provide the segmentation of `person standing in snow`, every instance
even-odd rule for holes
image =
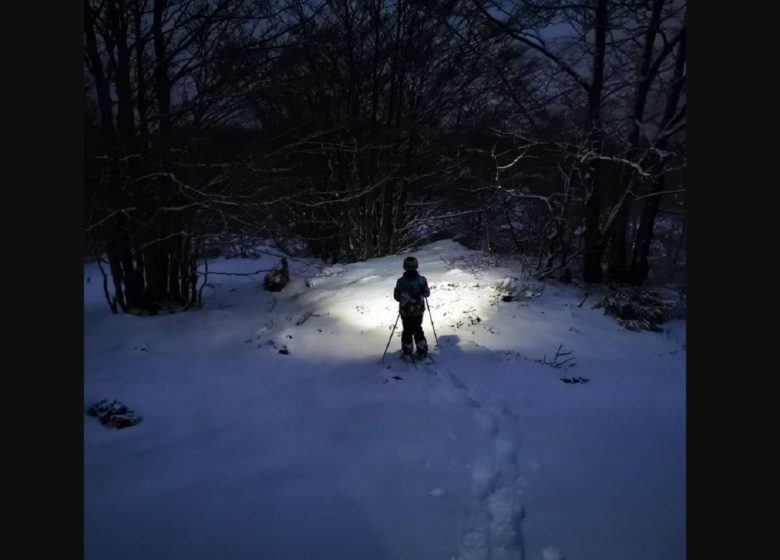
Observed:
[[[404,275],[398,279],[394,291],[394,299],[399,302],[399,313],[401,317],[403,326],[402,335],[402,351],[405,356],[411,356],[414,349],[412,342],[416,345],[417,357],[422,358],[427,356],[428,350],[427,343],[422,327],[423,318],[425,310],[425,298],[429,297],[430,293],[426,278],[418,273],[418,262],[416,258],[409,256],[403,260]]]

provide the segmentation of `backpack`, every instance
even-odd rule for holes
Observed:
[[[422,280],[419,275],[412,279],[403,278],[402,283],[402,292],[410,295],[411,299],[400,306],[400,311],[402,316],[416,316],[423,315],[425,308],[424,298],[421,296]]]

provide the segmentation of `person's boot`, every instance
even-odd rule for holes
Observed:
[[[408,343],[410,344],[402,344],[402,359],[405,361],[411,361],[411,360],[413,356],[413,347],[412,343]]]
[[[427,343],[424,339],[417,344],[417,350],[416,355],[417,359],[425,359],[428,354],[428,350]]]

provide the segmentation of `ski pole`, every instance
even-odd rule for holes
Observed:
[[[428,309],[429,314],[429,318],[431,322],[432,327],[437,346],[439,345],[438,340],[435,329],[429,304],[427,298],[425,298],[426,306]]]
[[[395,330],[397,326],[398,320],[400,317],[400,311],[399,311],[389,339],[385,350],[381,359],[380,360],[380,364],[381,362],[382,364],[386,354],[393,336]]]

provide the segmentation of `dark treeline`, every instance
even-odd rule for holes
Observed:
[[[162,305],[186,309],[199,301],[198,267],[218,239],[271,238],[283,249],[337,261],[351,261],[397,253],[431,239],[450,237],[472,247],[521,258],[538,277],[643,284],[657,271],[684,259],[686,111],[686,5],[677,1],[561,0],[85,0],[84,36],[86,148],[87,244],[105,271],[105,296],[114,311],[153,311]]]

